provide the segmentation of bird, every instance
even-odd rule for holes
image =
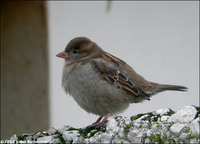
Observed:
[[[93,41],[86,37],[76,37],[69,42],[64,50],[56,55],[58,57],[64,59],[64,64],[62,76],[62,86],[65,92],[74,98],[80,107],[89,113],[99,115],[99,118],[92,124],[87,127],[95,127],[99,128],[106,123],[109,117],[120,113],[126,110],[131,103],[140,103],[146,100],[150,100],[151,96],[156,94],[167,90],[178,91],[187,91],[187,87],[183,86],[177,85],[160,84],[146,80],[143,76],[139,75],[133,68],[124,61],[117,57],[105,51]]]

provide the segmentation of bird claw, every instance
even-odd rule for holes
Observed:
[[[101,122],[101,120],[103,117],[104,116],[100,116],[97,120],[96,122],[91,125],[90,125],[85,128],[93,128],[91,127],[99,128],[105,124],[106,122],[107,124],[107,120],[110,114],[109,112],[104,118]]]

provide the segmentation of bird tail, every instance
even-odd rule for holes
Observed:
[[[159,85],[160,92],[161,91],[169,90],[176,91],[187,91],[188,88],[184,86],[174,85],[160,84],[162,85]]]

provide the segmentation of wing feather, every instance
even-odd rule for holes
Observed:
[[[91,64],[92,64],[94,69],[99,73],[100,79],[101,79],[109,83],[110,84],[115,85],[119,88],[131,93],[132,94],[136,97],[147,97],[149,99],[150,96],[140,89],[130,80],[117,69],[116,67],[106,64],[106,62],[103,62],[103,60],[99,61],[92,61]]]

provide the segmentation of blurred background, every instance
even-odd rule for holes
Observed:
[[[62,69],[64,61],[54,56],[64,49],[67,43],[76,36],[85,36],[96,42],[104,50],[122,59],[135,69],[140,74],[150,81],[168,84],[177,84],[189,87],[189,92],[167,92],[161,93],[155,96],[149,101],[144,102],[140,104],[131,104],[129,108],[119,115],[128,117],[141,113],[153,111],[162,108],[169,108],[177,110],[186,105],[199,105],[199,3],[194,1],[161,2],[157,1],[151,2],[140,1],[119,2],[115,1],[89,2],[58,2],[50,1],[42,2],[36,1],[22,2],[12,2],[1,2],[1,61],[1,84],[1,139],[8,138],[14,134],[30,133],[38,131],[46,130],[50,127],[60,128],[64,125],[69,125],[77,128],[86,126],[94,122],[99,117],[88,113],[77,105],[71,96],[65,94],[61,86]]]

